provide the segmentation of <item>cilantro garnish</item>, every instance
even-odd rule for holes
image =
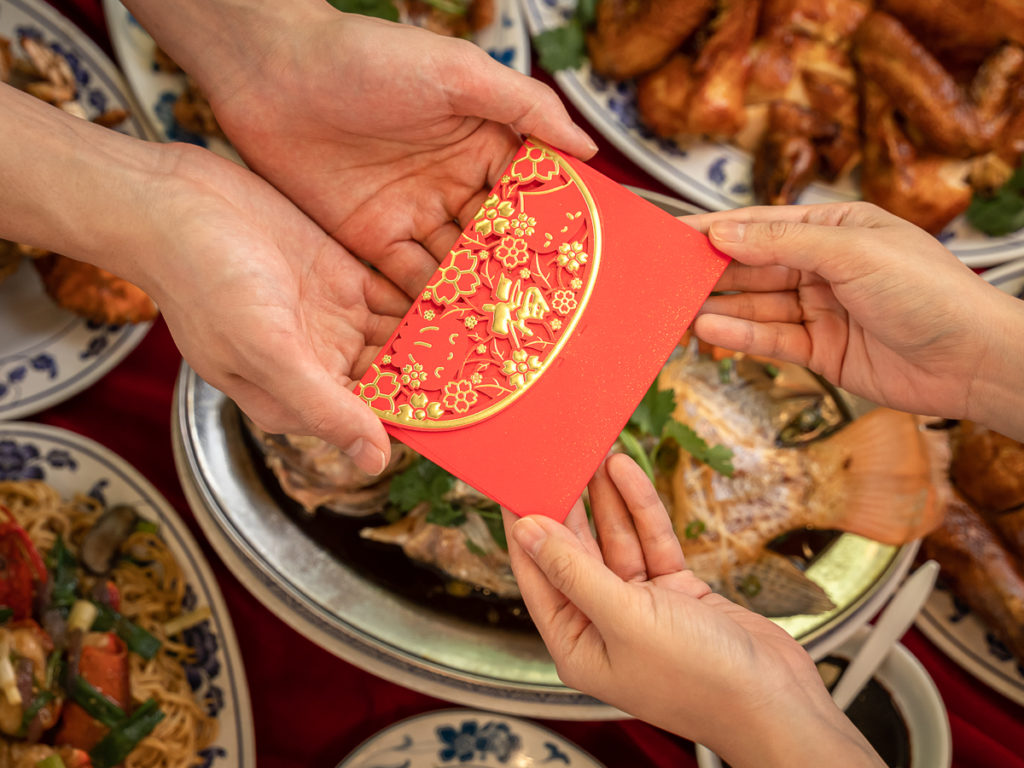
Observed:
[[[966,212],[968,221],[975,227],[988,235],[1000,236],[1012,233],[1024,227],[1024,166],[1020,166],[1012,175],[1003,186],[990,195],[984,196],[975,194]]]
[[[676,407],[674,393],[670,390],[660,390],[655,379],[618,438],[624,449],[644,470],[653,482],[657,456],[666,442],[671,441],[700,461],[721,474],[731,477],[735,471],[731,461],[734,452],[722,445],[710,446],[690,427],[671,417]],[[648,449],[644,446],[653,442],[653,446]]]
[[[573,15],[561,26],[547,30],[535,36],[533,41],[540,65],[546,72],[553,73],[562,69],[570,69],[580,67],[586,60],[586,29],[594,22],[597,0],[580,0]]]

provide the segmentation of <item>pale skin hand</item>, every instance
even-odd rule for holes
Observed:
[[[517,149],[521,134],[529,134],[580,157],[590,157],[597,147],[570,119],[553,90],[494,61],[483,50],[467,41],[445,38],[413,27],[337,12],[323,0],[292,0],[275,3],[229,0],[183,3],[131,0],[125,4],[175,60],[199,81],[228,137],[249,166],[271,182],[346,247],[381,270],[411,297],[421,290]]]
[[[387,280],[367,269],[276,190],[256,175],[209,152],[191,146],[143,142],[74,118],[8,86],[0,86],[0,104],[9,132],[0,150],[0,188],[11,190],[0,210],[0,236],[42,247],[103,267],[138,284],[156,300],[184,357],[202,377],[234,399],[258,425],[269,431],[316,435],[345,449],[367,472],[381,471],[390,445],[381,423],[347,386],[368,366],[407,308],[408,299]]]
[[[696,334],[707,342],[732,349],[779,358],[807,366],[839,386],[883,405],[927,415],[973,419],[1016,438],[1024,439],[1024,400],[1019,383],[1024,380],[1024,304],[983,281],[930,235],[903,220],[867,203],[757,208],[685,217],[684,222],[710,235],[712,243],[734,259],[716,289],[738,293],[709,297],[693,326]]]
[[[737,768],[812,765],[877,768],[883,764],[853,724],[835,707],[805,650],[776,624],[715,594],[688,569],[667,513],[643,471],[625,455],[613,455],[591,481],[590,496],[597,537],[592,535],[582,503],[575,505],[564,526],[542,516],[518,519],[504,512],[512,564],[527,607],[565,683],[655,725],[708,746]]]

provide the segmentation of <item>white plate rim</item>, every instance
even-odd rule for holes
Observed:
[[[581,747],[560,734],[543,725],[520,717],[479,709],[457,708],[443,708],[411,716],[398,721],[384,728],[367,738],[356,747],[335,767],[346,768],[377,742],[395,732],[420,724],[425,724],[435,720],[441,720],[455,718],[470,718],[498,720],[514,724],[517,728],[532,731],[534,735],[541,736],[557,742],[563,748],[568,748],[577,753],[581,759],[589,762],[579,764],[579,768],[604,768],[603,764]]]
[[[145,501],[145,509],[139,512],[144,518],[150,511],[156,515],[161,535],[173,552],[194,591],[209,605],[219,647],[222,651],[221,666],[228,679],[235,716],[232,726],[234,754],[226,753],[224,763],[215,755],[208,768],[226,765],[248,766],[255,763],[255,741],[250,698],[244,665],[231,617],[218,584],[198,544],[180,517],[163,495],[130,464],[117,454],[92,439],[63,428],[32,422],[0,422],[0,440],[20,440],[58,445],[71,452],[77,452],[101,465],[112,475],[116,475],[136,493],[136,499]],[[224,722],[219,720],[218,739],[210,748],[222,749],[226,746]]]
[[[599,131],[608,141],[640,167],[674,191],[712,210],[724,210],[751,204],[751,200],[735,197],[739,194],[749,194],[749,190],[729,196],[704,183],[697,171],[710,175],[714,170],[749,189],[749,180],[739,182],[735,177],[736,168],[742,168],[744,174],[749,175],[750,162],[748,153],[730,144],[719,142],[703,142],[695,144],[686,151],[708,152],[713,149],[716,154],[713,163],[685,170],[675,166],[668,159],[672,143],[666,140],[644,138],[639,132],[617,120],[606,106],[597,100],[588,83],[604,80],[592,72],[589,63],[585,62],[579,69],[562,69],[551,75],[573,104]],[[957,244],[955,232],[968,227],[961,216],[949,225],[938,238],[968,266],[980,268],[1001,264],[1024,254],[1024,230],[1002,238],[987,238],[979,233],[972,232],[978,244],[972,245],[965,240]],[[524,17],[532,36],[553,27],[552,16],[560,11],[566,0],[522,0]],[[814,182],[800,202],[837,202],[855,199],[850,193],[821,182]]]
[[[35,414],[60,403],[88,388],[115,367],[136,347],[152,326],[152,322],[120,326],[95,326],[67,311],[61,311],[67,318],[60,327],[55,327],[46,339],[12,352],[0,359],[0,372],[7,373],[19,366],[19,361],[46,353],[66,360],[83,352],[69,338],[106,336],[104,350],[93,357],[92,364],[77,367],[71,375],[43,381],[33,379],[33,388],[7,402],[0,402],[0,420],[14,420]],[[150,139],[154,137],[126,82],[113,62],[84,32],[42,0],[7,0],[6,4],[29,17],[47,33],[49,42],[57,42],[67,46],[90,76],[99,80],[103,90],[108,96],[115,95],[129,113],[129,118],[121,131],[140,139]],[[39,290],[40,301],[51,301],[40,285]],[[31,269],[31,265],[22,262],[18,271]],[[0,8],[0,23],[5,15]],[[83,93],[78,96],[80,102],[86,97]]]

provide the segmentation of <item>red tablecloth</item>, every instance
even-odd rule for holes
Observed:
[[[33,418],[37,421],[66,428],[94,439],[127,459],[162,492],[192,528],[216,575],[234,622],[245,664],[252,704],[260,768],[330,768],[368,736],[400,719],[450,704],[392,684],[346,663],[302,637],[265,608],[226,569],[195,524],[175,471],[171,449],[170,418],[173,386],[181,359],[164,324],[160,321],[126,360],[91,389]],[[921,660],[937,684],[948,709],[952,729],[955,768],[1024,768],[1024,708],[997,694],[965,673],[912,627],[902,642]],[[543,722],[573,741],[610,767],[683,768],[696,766],[692,744],[642,722]],[[594,166],[620,182],[669,192],[592,131],[601,149]],[[99,0],[50,0],[110,53],[111,49]],[[586,126],[586,121],[572,109],[575,120]]]

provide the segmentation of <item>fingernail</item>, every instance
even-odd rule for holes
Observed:
[[[712,239],[721,242],[741,242],[745,234],[745,224],[734,221],[721,221],[710,224],[709,234]]]
[[[573,125],[580,137],[586,144],[592,155],[598,151],[598,147],[591,137],[582,128],[577,125]]]
[[[518,545],[532,557],[535,557],[536,553],[546,536],[545,532],[539,524],[534,520],[530,518],[522,518],[512,526],[511,531],[513,537]]]
[[[386,458],[382,451],[364,438],[358,438],[343,451],[364,471],[372,475],[379,475],[384,469],[386,465]]]

